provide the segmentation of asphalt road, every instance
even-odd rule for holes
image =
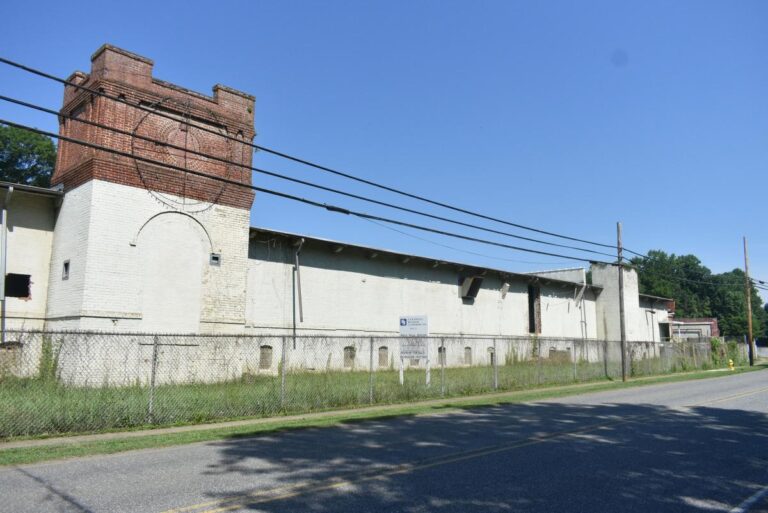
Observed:
[[[290,512],[533,512],[562,511],[585,512],[768,512],[768,370],[721,378],[612,391],[554,400],[469,410],[457,413],[361,422],[335,428],[313,429],[252,438],[245,438],[0,469],[0,510],[10,512]]]

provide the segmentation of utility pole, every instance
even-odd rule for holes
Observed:
[[[626,332],[625,319],[624,296],[623,256],[622,239],[622,226],[620,222],[617,222],[617,245],[618,267],[619,303],[620,328],[621,350],[622,381],[627,382],[627,368],[626,361],[627,357],[626,344]]]
[[[752,289],[749,274],[749,267],[747,243],[746,235],[743,238],[744,257],[745,267],[745,290],[747,314],[748,330],[748,340],[749,362],[750,366],[754,366],[754,357],[755,351],[753,335],[753,325],[751,301],[751,293]]]

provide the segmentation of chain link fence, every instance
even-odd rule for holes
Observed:
[[[0,439],[23,436],[98,431],[150,425],[165,425],[310,412],[330,409],[502,391],[621,377],[621,345],[615,341],[529,337],[433,337],[421,339],[427,358],[400,359],[400,337],[370,337],[243,335],[180,335],[26,331],[8,333],[0,351]],[[729,357],[738,365],[746,362],[744,343],[713,341],[628,342],[628,371],[636,376],[727,366]]]

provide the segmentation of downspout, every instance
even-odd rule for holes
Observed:
[[[298,246],[294,255],[293,281],[294,281],[292,289],[293,293],[293,349],[296,349],[297,324],[296,319],[296,308],[297,300],[298,298],[299,318],[300,322],[303,322],[303,310],[301,290],[300,267],[299,256],[304,243],[306,239],[302,238],[298,241]]]
[[[587,329],[587,325],[585,307],[585,294],[587,285],[586,272],[587,271],[583,270],[582,282],[582,286],[580,290],[577,295],[578,299],[579,297],[580,320],[583,341],[582,348],[582,356],[586,347]],[[575,350],[573,356],[575,361],[576,357]]]
[[[9,186],[3,201],[2,210],[2,232],[0,236],[0,270],[2,274],[0,278],[0,344],[4,344],[6,340],[6,307],[5,282],[7,267],[7,255],[8,209],[14,189],[14,186]]]

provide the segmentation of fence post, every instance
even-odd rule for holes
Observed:
[[[284,409],[285,406],[286,384],[286,338],[284,335],[282,338],[281,365],[281,380],[280,397],[280,401],[281,409]]]
[[[371,336],[369,343],[370,350],[369,365],[369,402],[373,405],[374,399],[374,340]]]
[[[578,382],[577,371],[577,366],[576,345],[577,341],[574,339],[572,342],[572,348],[573,370],[573,378],[574,382]]]
[[[441,337],[440,342],[441,351],[439,354],[439,359],[441,367],[441,396],[445,396],[445,367],[447,356],[445,349],[444,342],[444,338]]]
[[[156,334],[153,338],[153,347],[151,371],[150,382],[150,387],[148,403],[147,422],[151,424],[154,423],[154,404],[156,381],[156,377],[158,361],[159,338]]]
[[[537,384],[540,385],[542,384],[542,352],[541,341],[536,336],[537,352]]]
[[[493,340],[493,370],[494,390],[498,390],[498,359],[496,339],[495,337]]]
[[[692,352],[693,358],[694,368],[698,368],[697,358],[696,354],[697,344],[696,342],[692,342],[691,344],[692,348]]]
[[[604,370],[606,378],[610,378],[608,363],[608,340],[604,340],[603,343],[603,356]]]

